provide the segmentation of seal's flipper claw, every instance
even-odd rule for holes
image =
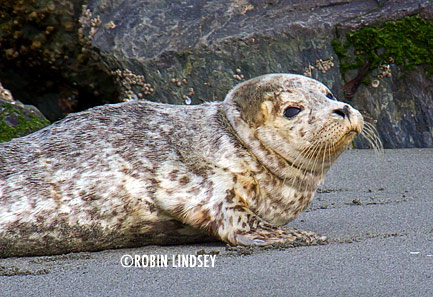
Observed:
[[[237,235],[236,238],[237,245],[248,246],[265,246],[269,244],[266,240],[258,238],[250,238],[252,237],[245,234],[240,234],[242,235]]]
[[[285,245],[291,246],[320,245],[328,243],[327,238],[324,236],[318,235],[312,232],[298,230],[294,229],[282,228],[277,227],[271,228],[268,227],[265,229],[258,228],[252,231],[239,233],[234,236],[234,241],[229,243],[235,245],[250,246]]]

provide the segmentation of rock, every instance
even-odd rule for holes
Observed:
[[[433,39],[433,21],[422,18],[422,15],[428,15],[429,10],[421,10],[420,15],[406,16],[393,21],[389,21],[376,25],[365,25],[358,29],[341,32],[337,32],[343,42],[334,40],[334,47],[340,58],[340,70],[347,83],[342,87],[349,101],[363,111],[371,118],[375,119],[381,137],[386,148],[411,147],[432,147],[433,107],[433,47],[431,43]],[[358,146],[365,146],[358,142]]]
[[[417,67],[413,70],[409,71],[404,71],[399,67],[393,65],[391,68],[392,77],[381,79],[378,87],[374,88],[370,86],[361,85],[352,100],[353,104],[365,112],[372,118],[377,120],[377,128],[385,147],[390,148],[433,147],[432,135],[433,123],[433,79],[427,77],[426,71],[421,67]],[[366,147],[366,143],[359,143],[359,147]]]
[[[392,75],[381,80],[378,87],[358,83],[352,95],[345,98],[343,89],[351,78],[349,73],[341,73],[340,58],[334,50],[333,41],[345,42],[346,33],[359,30],[367,26],[382,26],[387,22],[399,20],[412,15],[431,20],[433,13],[431,1],[276,1],[208,1],[200,0],[188,2],[132,1],[113,2],[106,0],[89,0],[86,9],[88,20],[82,20],[83,27],[93,48],[97,48],[103,59],[112,70],[128,71],[135,75],[141,75],[154,92],[145,92],[144,87],[129,83],[119,76],[118,82],[125,86],[122,91],[125,97],[146,99],[176,104],[197,104],[205,101],[222,100],[229,89],[242,80],[270,72],[288,72],[306,74],[327,84],[340,99],[348,101],[361,110],[375,123],[386,148],[409,147],[433,147],[433,122],[432,81],[421,64],[409,70],[391,63]],[[367,66],[364,77],[376,78],[371,74],[381,69],[371,69]],[[356,143],[356,147],[366,147],[366,143],[360,139]],[[352,78],[361,71],[361,65],[352,71]],[[94,26],[95,19],[100,20],[100,25]],[[431,45],[431,39],[424,42]]]
[[[328,85],[339,99],[347,101],[363,112],[375,125],[386,148],[413,147],[433,147],[432,80],[430,76],[433,58],[430,26],[433,19],[433,2],[426,0],[362,1],[331,0],[279,1],[238,0],[204,1],[88,0],[81,13],[77,13],[81,0],[64,1],[51,15],[67,15],[63,28],[53,40],[46,39],[34,45],[36,54],[43,56],[45,50],[51,53],[58,49],[55,44],[65,45],[69,39],[68,62],[64,58],[64,45],[62,54],[55,58],[61,80],[55,83],[55,92],[45,89],[37,94],[35,101],[47,115],[50,109],[42,106],[48,102],[69,108],[52,111],[54,119],[63,113],[82,109],[94,103],[100,103],[144,99],[175,104],[198,104],[206,101],[221,100],[232,87],[241,81],[270,72],[288,72],[308,75]],[[388,39],[408,46],[408,55],[400,60],[397,48],[379,43],[387,38],[370,38],[368,34],[397,25],[396,33],[404,32]],[[13,60],[18,45],[15,41],[3,55]],[[48,19],[41,21],[45,26],[56,28],[57,23]],[[366,142],[359,138],[355,143],[357,147],[366,147]],[[76,94],[74,101],[68,101],[69,94]],[[92,77],[95,84],[93,89],[84,87],[91,84]],[[32,55],[30,60],[41,61],[37,55]],[[42,61],[39,67],[53,67]],[[396,58],[394,62],[384,61],[391,56]],[[74,8],[72,13],[66,9],[67,5]],[[367,52],[357,52],[360,47]]]
[[[0,142],[5,142],[17,137],[24,136],[40,129],[50,124],[50,123],[42,114],[38,109],[30,105],[25,105],[20,102],[13,99],[11,92],[3,88],[0,82]]]
[[[271,72],[288,72],[303,73],[308,65],[315,65],[316,61],[337,58],[331,46],[333,28],[336,23],[331,13],[340,14],[346,11],[348,5],[335,5],[335,1],[304,1],[297,4],[287,4],[282,1],[195,1],[190,5],[180,2],[163,4],[152,1],[125,1],[113,4],[109,1],[89,0],[87,8],[90,16],[84,24],[85,36],[89,37],[92,47],[97,48],[108,65],[128,70],[137,75],[144,75],[146,80],[156,92],[143,96],[147,99],[183,105],[187,96],[192,99],[192,104],[215,100],[223,100],[227,91],[244,79]],[[324,78],[331,87],[341,85],[341,80],[338,68],[332,68],[323,74],[313,70],[313,76]],[[376,6],[368,3],[359,7],[357,13],[364,13]],[[98,17],[103,24],[97,27],[93,26],[91,21]],[[107,29],[105,24],[114,23],[115,29]],[[132,87],[137,96],[141,88]],[[355,16],[355,12],[346,12],[346,16]],[[127,87],[124,92],[131,90]],[[187,79],[186,84],[181,81]]]
[[[78,21],[81,15],[83,0],[31,0],[7,1],[1,0],[0,8],[0,80],[20,101],[37,106],[52,121],[60,119],[68,113],[86,109],[97,104],[112,102],[117,102],[118,92],[110,72],[100,60],[98,55],[86,50],[84,41],[79,34],[80,30]]]

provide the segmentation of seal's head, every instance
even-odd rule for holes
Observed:
[[[267,154],[276,154],[294,168],[315,172],[321,171],[322,176],[333,162],[347,147],[363,128],[364,122],[360,112],[345,103],[336,100],[329,89],[321,83],[315,80],[304,76],[291,74],[270,74],[255,78],[238,85],[227,96],[225,101],[234,115],[231,121],[241,138],[249,137],[243,141],[251,144],[252,136],[260,142],[262,148],[269,152],[262,154],[265,158]],[[249,129],[252,134],[245,131]]]

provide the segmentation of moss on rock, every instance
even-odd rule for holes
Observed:
[[[24,136],[40,129],[50,124],[48,120],[39,115],[39,116],[31,109],[22,108],[0,100],[0,142],[5,142],[10,140],[14,138]]]
[[[356,31],[346,33],[346,41],[335,40],[332,42],[333,48],[340,60],[340,70],[344,80],[348,70],[361,69],[364,65],[368,65],[370,71],[377,68],[382,64],[393,63],[403,67],[404,70],[412,69],[418,65],[425,65],[428,75],[433,74],[433,21],[424,19],[420,15],[408,16],[396,21],[390,21],[372,26],[366,26]]]

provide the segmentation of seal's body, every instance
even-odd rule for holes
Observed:
[[[75,251],[87,251],[154,244],[171,244],[204,241],[214,238],[236,245],[263,245],[300,240],[307,243],[314,243],[325,239],[312,233],[278,227],[292,220],[308,206],[318,185],[333,162],[361,130],[363,125],[362,115],[347,104],[330,99],[330,91],[318,81],[298,75],[273,74],[256,78],[238,85],[227,96],[224,102],[216,102],[193,106],[177,106],[139,101],[99,107],[68,116],[63,120],[35,133],[0,145],[0,256],[57,254]]]

